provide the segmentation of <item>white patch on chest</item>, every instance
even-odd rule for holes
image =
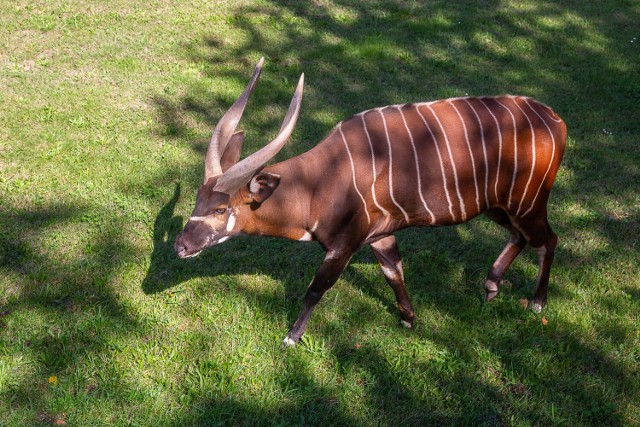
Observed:
[[[311,241],[312,239],[312,235],[307,231],[305,231],[303,235],[297,240],[302,241]]]
[[[314,224],[308,231],[304,231],[303,235],[297,240],[302,241],[312,241],[313,239],[313,234],[316,230],[318,226],[319,222],[317,219]]]

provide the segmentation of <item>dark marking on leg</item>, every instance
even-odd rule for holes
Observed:
[[[345,268],[353,254],[353,251],[344,251],[330,250],[315,275],[306,292],[303,303],[303,308],[298,318],[284,340],[283,341],[283,346],[292,346],[298,343],[305,330],[307,323],[314,308],[327,290],[331,288]]]
[[[402,265],[400,256],[395,237],[391,235],[374,242],[370,245],[375,256],[385,276],[387,282],[393,290],[395,295],[401,318],[401,324],[408,328],[412,328],[414,322],[415,314],[406,290]]]

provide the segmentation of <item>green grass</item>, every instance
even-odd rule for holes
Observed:
[[[451,425],[640,425],[640,416],[640,90],[640,4],[635,1],[455,1],[371,1],[107,2],[0,2],[0,425]],[[257,149],[276,133],[300,72],[306,72],[306,89],[299,125],[279,160],[307,151],[344,117],[375,106],[456,96],[510,93],[530,95],[552,106],[566,121],[571,136],[551,202],[550,218],[561,240],[552,275],[549,306],[539,316],[523,309],[518,301],[532,296],[537,267],[531,250],[518,259],[507,274],[503,292],[490,305],[482,302],[484,275],[508,238],[502,230],[483,219],[455,228],[408,230],[398,233],[408,285],[418,318],[415,331],[401,329],[393,298],[369,249],[363,249],[314,313],[302,345],[284,352],[278,346],[299,312],[302,294],[323,256],[317,245],[271,239],[238,238],[186,262],[175,257],[171,245],[192,207],[202,174],[203,153],[215,122],[239,94],[260,55],[267,58],[264,74],[242,122],[247,134],[245,155]]]

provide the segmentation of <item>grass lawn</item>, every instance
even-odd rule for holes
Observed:
[[[142,426],[229,425],[640,425],[640,3],[636,1],[358,1],[335,0],[295,1],[16,1],[0,1],[0,425]],[[467,95],[523,94],[552,106],[567,122],[570,138],[550,204],[550,220],[561,240],[550,282],[549,306],[539,315],[523,309],[521,300],[532,297],[537,269],[535,254],[528,249],[513,265],[495,302],[482,303],[484,276],[508,239],[504,231],[483,218],[451,228],[405,230],[398,234],[409,292],[417,314],[415,330],[401,328],[393,296],[369,248],[363,248],[314,312],[301,345],[283,351],[278,346],[300,311],[302,295],[324,255],[316,244],[246,237],[235,239],[189,260],[177,260],[171,244],[191,211],[203,171],[203,155],[216,121],[239,95],[260,56],[266,56],[266,67],[241,124],[247,136],[243,154],[255,151],[276,134],[300,73],[306,73],[305,95],[297,130],[277,159],[298,155],[316,144],[341,119],[375,106]]]

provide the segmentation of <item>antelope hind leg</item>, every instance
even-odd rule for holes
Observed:
[[[547,295],[551,266],[553,261],[558,238],[551,228],[547,220],[546,211],[525,220],[520,219],[514,224],[521,233],[527,237],[527,243],[535,249],[538,256],[539,269],[537,278],[535,295],[529,304],[529,308],[535,312],[540,312],[547,302]]]
[[[557,236],[553,231],[547,221],[545,221],[546,231],[546,242],[541,246],[536,248],[536,252],[538,256],[539,264],[539,271],[536,285],[536,289],[534,297],[530,304],[530,309],[538,314],[547,303],[547,295],[551,266],[553,261],[558,240]]]

